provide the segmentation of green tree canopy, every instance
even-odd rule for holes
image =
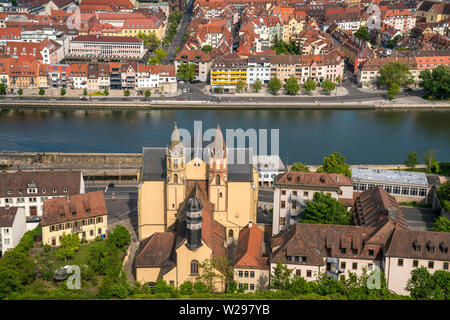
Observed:
[[[64,96],[66,93],[66,89],[65,88],[61,88],[60,93],[61,96]]]
[[[421,80],[420,86],[425,90],[427,96],[434,98],[441,99],[450,99],[450,66],[440,65],[430,71],[429,69],[423,70],[419,76]]]
[[[88,94],[87,88],[84,88],[83,91],[83,95],[85,96],[89,95]]]
[[[39,95],[42,95],[40,96],[45,95],[45,90],[42,88],[40,88],[39,91]]]
[[[309,167],[300,162],[294,162],[291,167],[290,170],[293,171],[310,172]]]
[[[121,225],[117,225],[111,232],[108,232],[108,236],[107,241],[108,242],[112,244],[117,248],[122,248],[129,244],[131,240],[131,236],[127,228]]]
[[[355,37],[357,37],[363,40],[364,40],[368,41],[370,38],[369,32],[366,26],[361,26],[355,33]]]
[[[409,153],[405,162],[405,164],[410,170],[415,169],[416,165],[419,163],[418,159],[417,152],[409,152]]]
[[[109,93],[108,89],[105,88],[103,92],[103,94],[105,97],[109,95]]]
[[[291,76],[287,81],[285,85],[285,88],[289,95],[295,95],[300,89],[300,87],[297,80],[294,76]]]
[[[351,177],[351,171],[349,166],[345,161],[345,157],[343,156],[338,152],[333,152],[330,156],[326,157],[323,158],[323,166],[319,168],[318,168],[317,172],[336,173],[344,174],[345,176],[350,177]]]
[[[0,94],[2,94],[6,93],[6,87],[4,83],[2,82],[0,82]]]
[[[261,80],[257,79],[256,80],[253,84],[253,87],[256,92],[257,92],[262,89],[262,84]]]
[[[448,219],[444,216],[439,216],[439,217],[435,219],[435,221],[433,225],[433,230],[439,232],[450,232],[450,220]]]
[[[146,98],[149,98],[151,95],[151,91],[150,90],[146,90],[144,94]]]
[[[242,81],[240,81],[236,84],[236,88],[238,92],[242,92],[245,87],[245,82],[241,80]]]
[[[378,84],[389,88],[393,83],[395,83],[402,87],[413,83],[413,79],[408,64],[396,61],[389,63],[381,68],[380,67],[379,74],[377,80]]]
[[[269,79],[269,85],[268,83],[269,90],[271,90],[275,96],[278,92],[282,87],[281,81],[276,77]]]
[[[198,276],[198,280],[204,284],[208,290],[208,292],[213,293],[215,290],[216,283],[222,280],[223,280],[224,276],[220,273],[216,271],[216,261],[213,259],[205,259],[199,266],[199,271],[200,275]]]
[[[214,48],[210,45],[205,45],[200,49],[204,52],[207,53],[212,51],[213,49]]]
[[[436,270],[432,276],[430,273],[424,266],[412,270],[410,279],[408,281],[406,288],[406,290],[410,292],[411,297],[418,299],[446,299],[446,300],[450,299],[450,272],[442,270]]]
[[[75,233],[66,235],[64,232],[61,238],[61,247],[56,251],[56,255],[59,259],[63,259],[66,260],[67,258],[71,258],[74,256],[75,252],[79,250],[80,246],[80,240],[79,235]]]
[[[438,169],[439,166],[437,161],[435,157],[437,152],[436,150],[429,150],[423,154],[423,159],[426,165],[426,168],[427,172],[432,172],[436,173],[436,168]]]
[[[334,90],[335,90],[336,87],[335,83],[328,79],[325,79],[322,85],[322,89],[328,92],[330,92]]]
[[[389,86],[388,91],[388,96],[391,100],[395,98],[400,92],[400,85],[396,83],[393,83]]]
[[[316,83],[312,78],[309,78],[305,81],[304,85],[304,89],[307,91],[311,91],[316,90]]]
[[[347,225],[350,223],[351,213],[347,211],[345,207],[336,199],[329,194],[322,193],[316,192],[313,197],[313,200],[306,203],[306,207],[302,214],[302,218],[301,222],[304,223],[331,224]]]
[[[177,73],[177,77],[181,79],[186,81],[190,81],[195,79],[195,67],[193,64],[189,63],[181,63],[178,67]]]
[[[129,96],[130,96],[130,92],[129,89],[125,89],[123,93],[125,97],[126,95],[126,97]]]
[[[277,261],[277,263],[273,270],[273,271],[270,277],[270,285],[271,289],[280,290],[288,290],[290,286],[291,278],[291,277],[293,270],[288,268],[287,267],[287,266],[283,264],[279,261]]]

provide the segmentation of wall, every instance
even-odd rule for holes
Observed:
[[[258,269],[254,269],[234,268],[234,279],[237,283],[248,284],[248,289],[244,292],[248,292],[260,290],[264,290],[269,284],[269,270]],[[239,271],[243,271],[243,277],[239,277]],[[250,284],[254,284],[254,290],[250,290]],[[250,273],[252,271],[255,273],[253,278],[250,277]],[[249,277],[245,277],[245,271],[248,271]]]
[[[145,181],[138,189],[138,232],[139,240],[143,240],[156,232],[165,232],[165,226],[164,181]]]

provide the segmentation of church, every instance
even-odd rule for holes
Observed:
[[[258,174],[252,164],[252,150],[227,148],[219,124],[211,142],[206,145],[203,141],[199,148],[185,145],[186,141],[181,141],[179,131],[175,123],[170,142],[166,148],[158,148],[144,147],[142,165],[138,178],[138,235],[141,242],[135,258],[136,280],[143,282],[155,282],[159,279],[164,279],[167,283],[178,286],[187,281],[194,281],[200,273],[199,266],[204,260],[221,257],[232,257],[231,247],[236,244],[240,231],[251,221],[256,221],[258,194]]]

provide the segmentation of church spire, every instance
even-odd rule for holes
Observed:
[[[211,144],[210,152],[212,157],[219,157],[223,158],[225,154],[226,149],[226,145],[223,136],[220,126],[218,123],[217,127],[216,132],[214,136],[214,140]]]

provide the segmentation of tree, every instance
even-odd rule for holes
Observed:
[[[205,45],[200,49],[204,52],[207,53],[212,51],[213,49],[214,48],[210,45]]]
[[[181,63],[178,67],[177,73],[177,77],[183,80],[188,81],[195,79],[195,67],[193,64],[189,63]]]
[[[166,52],[162,49],[157,49],[154,51],[155,55],[155,56],[150,58],[148,62],[149,65],[158,65],[162,64],[161,60],[162,60],[167,56],[167,52]]]
[[[288,290],[290,287],[291,281],[291,277],[293,270],[294,269],[290,269],[279,261],[277,261],[277,263],[273,270],[273,271],[270,277],[270,287],[271,289],[280,290]]]
[[[151,91],[150,90],[146,90],[144,94],[146,98],[149,98],[151,95]]]
[[[20,279],[19,271],[12,269],[11,269],[0,267],[0,299],[2,299],[6,298],[12,293],[20,291],[22,288],[22,283]]]
[[[88,95],[88,92],[86,88],[84,88],[83,91],[83,95],[86,96]]]
[[[109,93],[108,89],[105,88],[103,92],[103,94],[105,97],[109,95]]]
[[[426,168],[427,172],[432,172],[434,167],[435,168],[439,166],[438,165],[436,158],[435,160],[435,156],[437,152],[436,150],[430,150],[426,152],[425,152],[423,156],[423,159],[426,165]]]
[[[377,83],[382,86],[390,88],[393,83],[395,83],[402,87],[413,83],[413,80],[411,72],[410,73],[408,64],[400,62],[395,61],[389,63],[381,68],[380,67],[379,74],[377,79]]]
[[[224,88],[222,86],[218,86],[214,88],[214,92],[218,94],[222,94],[224,92]]]
[[[119,250],[110,242],[100,240],[102,241],[91,242],[89,249],[89,255],[88,264],[93,270],[99,274],[105,275],[109,270],[119,263]]]
[[[126,97],[130,96],[130,91],[127,89],[125,89],[124,92],[124,96]]]
[[[111,232],[108,232],[108,236],[107,241],[108,242],[112,244],[117,248],[122,248],[129,244],[131,240],[131,236],[127,228],[121,225],[117,225]]]
[[[262,84],[261,80],[257,79],[256,80],[253,84],[253,89],[257,92],[262,89]]]
[[[323,166],[317,169],[317,172],[336,173],[344,174],[345,176],[350,177],[351,177],[351,173],[349,165],[345,162],[345,157],[343,157],[339,152],[335,152],[330,155],[331,156],[325,157],[323,159]]]
[[[393,100],[400,92],[400,85],[396,83],[393,83],[389,86],[388,91],[388,96],[390,100]]]
[[[185,281],[180,287],[180,293],[183,295],[193,295],[194,293],[194,284],[190,281]]]
[[[355,37],[357,37],[363,40],[368,41],[370,38],[369,32],[366,26],[361,26],[355,33]]]
[[[424,70],[418,77],[422,80],[420,85],[424,90],[427,96],[432,98],[441,99],[450,99],[450,66],[440,65],[431,71],[428,69]]]
[[[415,168],[418,163],[418,159],[417,152],[410,152],[405,162],[405,165],[411,170],[415,169]]]
[[[308,166],[307,166],[302,163],[298,162],[294,162],[290,169],[291,171],[295,171],[308,172],[310,171]]]
[[[61,238],[61,248],[57,249],[56,254],[56,256],[60,259],[64,259],[66,262],[67,258],[73,258],[75,252],[79,250],[80,244],[80,239],[77,233],[66,235],[64,232]]]
[[[131,290],[125,273],[122,269],[120,264],[108,270],[105,277],[103,278],[97,294],[99,298],[109,299],[116,298],[124,299],[130,294]]]
[[[0,94],[5,94],[6,92],[6,87],[4,83],[2,81],[0,84]]]
[[[18,89],[18,94],[21,95],[23,94],[23,89],[21,88]]]
[[[289,95],[295,95],[300,89],[300,87],[297,80],[294,76],[291,76],[287,81],[285,85],[285,88]]]
[[[308,78],[304,84],[304,89],[307,91],[311,91],[316,90],[316,83],[312,78]]]
[[[42,88],[40,88],[39,91],[39,95],[43,96],[44,94],[45,96],[45,90]]]
[[[66,89],[65,88],[61,88],[60,93],[61,97],[62,96],[66,95]]]
[[[330,194],[326,194],[322,192],[315,192],[313,198],[313,200],[306,203],[306,207],[302,214],[302,218],[301,222],[304,223],[331,224],[348,225],[350,222],[351,213],[347,211],[345,207],[336,199],[330,196]]]
[[[434,295],[434,282],[432,276],[424,266],[418,268],[411,271],[411,277],[407,283],[406,290],[410,292],[411,297],[418,299],[432,299]]]
[[[242,92],[242,90],[243,90],[245,86],[245,82],[241,80],[242,81],[240,81],[236,84],[236,88],[238,92]]]
[[[330,80],[329,79],[325,79],[322,85],[322,89],[325,90],[328,94],[336,88],[335,83],[334,83]]]
[[[216,271],[216,263],[214,259],[207,259],[200,263],[199,268],[200,274],[198,278],[199,281],[203,282],[209,292],[212,293],[215,291],[215,285],[217,281],[223,280],[224,276]]]
[[[443,210],[450,211],[450,180],[449,180],[443,184],[438,188],[437,193],[438,198],[441,204],[441,207],[445,209]]]
[[[18,277],[21,284],[27,285],[32,283],[35,279],[35,262],[30,258],[28,254],[28,250],[22,250],[16,247],[12,250],[7,250],[0,260],[0,270],[8,269],[9,270],[13,270],[18,272]]]
[[[435,219],[433,226],[433,230],[439,232],[450,232],[450,220],[448,219],[444,216],[439,216],[439,217]]]
[[[214,259],[215,267],[220,273],[222,275],[221,278],[225,283],[225,291],[229,292],[229,287],[232,286],[234,274],[234,270],[233,268],[232,261],[231,261],[225,257],[218,257]]]
[[[270,90],[272,91],[274,95],[277,95],[278,92],[282,87],[281,81],[276,77],[272,78],[271,78],[268,85]]]

